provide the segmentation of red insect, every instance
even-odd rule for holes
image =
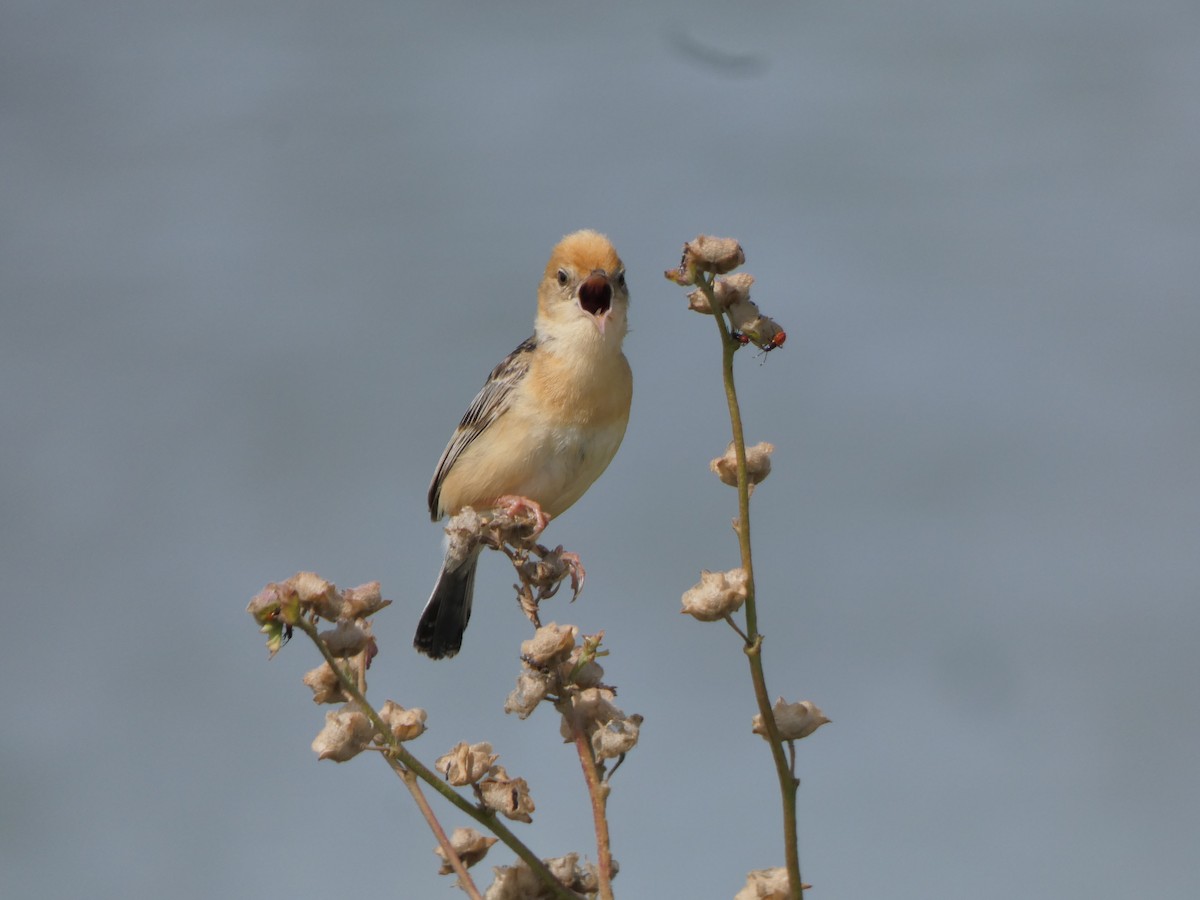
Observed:
[[[786,340],[786,332],[781,330],[761,349],[765,352],[769,352],[772,350],[782,347]]]

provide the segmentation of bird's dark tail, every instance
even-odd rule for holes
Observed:
[[[452,657],[459,651],[464,633],[470,617],[475,576],[478,554],[478,550],[455,569],[449,569],[444,563],[436,584],[420,618],[414,639],[414,648],[433,659]]]

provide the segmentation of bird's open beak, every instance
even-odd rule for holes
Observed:
[[[602,270],[595,270],[580,285],[577,292],[577,298],[580,308],[590,315],[599,332],[603,335],[610,315],[613,292],[607,273]]]

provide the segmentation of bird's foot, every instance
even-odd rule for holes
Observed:
[[[530,515],[534,518],[531,524],[534,530],[532,536],[540,534],[547,526],[551,517],[545,513],[537,502],[530,499],[516,495],[506,495],[498,497],[494,504],[494,508],[513,518]]]

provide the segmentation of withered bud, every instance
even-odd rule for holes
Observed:
[[[639,713],[625,718],[611,720],[593,732],[591,739],[593,751],[598,760],[615,758],[626,753],[636,745],[643,718]]]
[[[786,339],[786,333],[774,320],[766,316],[758,315],[743,323],[739,329],[746,339],[761,349],[768,352],[782,346]]]
[[[551,896],[541,882],[523,862],[518,861],[511,867],[494,867],[495,879],[484,895],[485,900],[538,900]],[[579,863],[579,853],[570,853],[561,857],[543,859],[542,861],[554,877],[565,887],[572,891],[589,896],[595,895],[599,890],[599,874],[596,864],[589,862]],[[617,859],[611,859],[611,874],[614,878],[620,872]]]
[[[484,805],[500,813],[510,819],[527,823],[532,822],[531,814],[535,811],[535,805],[530,795],[527,782],[522,778],[509,778],[504,766],[495,766],[487,777],[477,784],[479,795]]]
[[[680,286],[689,286],[696,283],[697,271],[693,265],[690,269],[687,266],[688,258],[686,254],[686,246],[683,259],[678,267],[674,269],[669,269],[664,271],[664,277],[669,280]]]
[[[374,642],[369,631],[360,620],[341,619],[337,621],[336,628],[321,632],[319,636],[333,656],[343,658],[354,656],[366,649]]]
[[[302,571],[292,576],[288,581],[294,588],[303,609],[330,621],[341,618],[342,598],[334,584],[311,572]]]
[[[345,703],[350,699],[343,691],[341,683],[336,672],[326,662],[306,673],[302,682],[313,691],[313,701],[318,704]]]
[[[521,646],[522,659],[532,666],[544,668],[554,665],[567,659],[574,648],[578,627],[571,625],[560,626],[553,622],[538,629],[532,639],[523,642]]]
[[[598,868],[594,863],[585,862],[581,865],[579,861],[579,854],[573,852],[560,857],[544,859],[542,861],[554,877],[565,887],[572,891],[592,897],[599,891],[600,883]],[[619,866],[614,858],[611,862],[611,874],[614,878],[618,873]]]
[[[518,677],[516,687],[507,697],[504,707],[505,713],[516,713],[520,719],[527,719],[549,691],[552,680],[551,673],[524,668]]]
[[[745,255],[738,241],[731,238],[722,238],[706,235],[700,235],[685,245],[681,268],[686,269],[694,267],[698,271],[722,275],[733,270],[745,262]]]
[[[342,593],[342,617],[351,619],[367,617],[389,605],[392,601],[383,599],[381,595],[381,587],[380,582],[374,581],[352,588],[345,589]]]
[[[457,827],[450,836],[451,846],[464,865],[469,868],[483,859],[492,845],[496,843],[498,838],[485,836],[473,828]],[[443,875],[451,874],[454,870],[447,860],[446,851],[440,845],[434,848],[434,853],[444,860],[438,874]]]
[[[724,572],[714,572],[702,570],[701,581],[683,594],[681,613],[690,615],[700,621],[714,621],[722,619],[738,610],[745,602],[748,592],[746,571],[740,568]]]
[[[711,315],[713,314],[712,306],[707,297],[702,290],[696,290],[691,292],[687,296],[689,309],[702,314]]]
[[[822,725],[831,722],[812,701],[802,701],[789,704],[780,696],[772,707],[772,713],[781,738],[785,740],[797,740],[808,736]],[[752,721],[752,731],[768,739],[768,733],[761,714],[755,714]]]
[[[578,877],[578,853],[572,852],[560,857],[548,858],[541,860],[550,872],[559,883],[570,888]]]
[[[695,259],[697,268],[705,272],[710,272],[714,275],[722,275],[737,268],[745,262],[746,254],[742,252],[742,245],[732,238],[716,238],[709,234],[701,234],[684,245],[684,253]]]
[[[544,896],[548,896],[540,879],[525,863],[518,861],[513,865],[493,867],[494,879],[484,894],[485,900],[539,900]]]
[[[748,273],[738,273],[715,279],[714,290],[719,306],[726,308],[738,303],[749,300],[751,288],[755,281],[755,277]]]
[[[444,775],[451,785],[460,786],[477,782],[491,771],[498,754],[493,753],[490,743],[482,742],[471,745],[461,742],[450,751],[435,761],[435,768]]]
[[[337,762],[344,762],[354,757],[369,745],[374,736],[374,728],[366,715],[356,708],[346,706],[336,710],[329,711],[326,715],[326,724],[313,741],[311,747],[320,760],[331,759]]]
[[[570,710],[564,714],[560,727],[560,733],[566,742],[574,739],[572,724],[567,715],[573,716],[580,724],[585,732],[590,735],[603,724],[618,719],[622,719],[626,716],[613,702],[615,694],[611,688],[603,687],[595,687],[578,691],[570,696]]]
[[[746,464],[748,485],[752,488],[763,481],[771,473],[771,455],[775,449],[773,443],[761,442],[746,449]],[[731,441],[723,456],[712,460],[710,464],[710,469],[722,483],[735,487],[738,485],[736,448]]]
[[[757,304],[747,296],[738,299],[727,308],[731,327],[736,331],[743,332],[749,322],[758,319],[761,315]]]
[[[415,739],[425,732],[425,725],[427,718],[427,712],[421,708],[407,709],[391,700],[387,700],[379,712],[381,718],[387,723],[396,739],[402,742]]]
[[[791,895],[787,870],[783,867],[750,871],[745,886],[736,894],[734,900],[787,900]],[[802,891],[810,889],[811,885],[805,884],[800,887]]]
[[[739,243],[734,239],[701,235],[684,245],[681,261],[676,269],[664,271],[664,276],[678,285],[685,286],[696,284],[700,274],[705,272],[721,275],[733,270],[745,262],[745,256]]]
[[[750,288],[754,282],[754,277],[747,273],[738,273],[717,279],[712,287],[717,309],[724,311],[737,304],[750,303],[749,296]],[[704,314],[712,314],[713,310],[712,305],[702,289],[688,293],[689,309]]]

